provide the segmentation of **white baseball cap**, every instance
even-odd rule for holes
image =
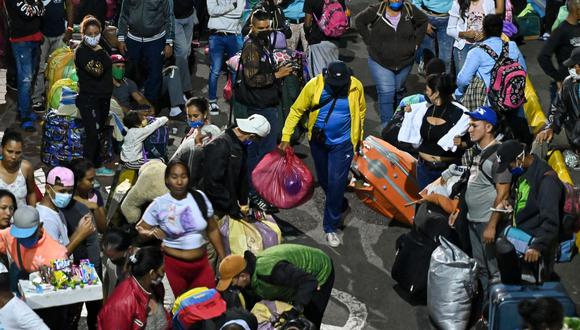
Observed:
[[[255,114],[245,119],[236,119],[236,122],[239,128],[244,132],[258,135],[262,138],[266,136],[270,133],[271,127],[269,123],[265,117],[259,114]]]

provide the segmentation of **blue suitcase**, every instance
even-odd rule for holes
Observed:
[[[544,297],[550,297],[559,301],[563,307],[565,316],[576,316],[576,307],[574,302],[568,295],[561,283],[557,282],[545,282],[544,284],[527,286],[498,284],[491,287],[490,291],[489,312],[489,330],[513,330],[522,328],[523,322],[518,312],[518,304],[522,301],[528,299],[534,299]]]

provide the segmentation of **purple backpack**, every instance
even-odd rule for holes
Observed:
[[[323,4],[322,14],[319,18],[314,15],[314,19],[325,36],[333,38],[339,37],[343,35],[349,27],[349,23],[347,15],[343,7],[338,0],[324,0],[324,6]]]
[[[491,106],[495,111],[502,112],[510,112],[515,111],[526,102],[525,96],[526,72],[521,64],[516,60],[509,58],[509,47],[507,42],[503,42],[501,53],[499,56],[487,45],[483,44],[479,45],[486,53],[494,59],[495,64],[491,72],[490,84],[487,89],[488,99]]]

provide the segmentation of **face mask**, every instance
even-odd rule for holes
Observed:
[[[510,174],[511,172],[512,176],[521,176],[524,172],[524,171],[523,167],[519,166],[512,169],[510,169]]]
[[[118,80],[122,80],[124,77],[124,68],[116,67],[114,66],[112,69],[112,75],[114,79]]]
[[[242,145],[248,146],[252,144],[254,142],[251,140],[246,140],[242,142],[244,144]]]
[[[84,39],[85,43],[91,47],[96,47],[99,42],[100,38],[101,35],[99,33],[98,35],[93,37],[84,35]]]
[[[35,232],[35,234],[33,236],[25,238],[19,238],[18,237],[17,242],[26,248],[28,248],[29,249],[34,247],[37,243],[39,239]]]
[[[571,76],[573,80],[580,80],[580,76],[577,72],[575,68],[570,68],[569,71],[570,78]]]
[[[269,43],[269,38],[271,31],[267,30],[265,31],[261,31],[257,32],[257,37],[261,40],[265,41],[265,42]]]
[[[55,198],[51,197],[51,199],[54,204],[57,208],[65,208],[70,202],[72,198],[72,194],[66,193],[61,193],[57,192],[52,188],[50,189],[55,193]]]
[[[403,4],[402,2],[395,2],[391,3],[390,1],[389,6],[390,8],[395,11],[399,11],[402,8]]]
[[[190,121],[188,120],[189,127],[193,129],[201,127],[204,125],[204,121],[202,120]]]

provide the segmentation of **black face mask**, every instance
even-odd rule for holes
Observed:
[[[339,87],[330,85],[326,83],[325,82],[324,90],[325,88],[326,92],[334,97],[340,97],[338,98],[346,97],[348,96],[349,86],[349,84],[342,86]]]
[[[264,42],[266,44],[267,44],[271,41],[269,41],[269,37],[271,33],[271,31],[267,30],[263,31],[260,31],[256,33],[256,37],[260,40]]]

